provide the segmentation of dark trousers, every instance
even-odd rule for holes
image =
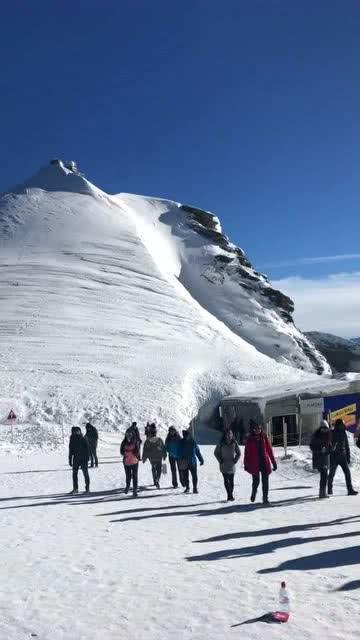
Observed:
[[[91,467],[93,467],[95,462],[95,467],[98,467],[97,448],[97,441],[95,440],[88,439],[89,452],[90,460]]]
[[[345,478],[348,492],[352,490],[352,483],[351,474],[348,462],[347,462],[346,458],[336,458],[330,462],[330,470],[328,480],[328,489],[332,491],[334,478],[338,465],[342,468]]]
[[[192,478],[193,488],[195,491],[197,488],[198,481],[197,470],[197,465],[189,465],[182,473],[183,486],[187,489],[189,489],[190,484],[189,479],[189,474],[190,472]]]
[[[96,450],[97,448],[97,440],[92,440],[88,439],[90,462],[90,463],[93,468],[95,462],[95,467],[97,467],[99,463]]]
[[[223,473],[224,483],[228,498],[232,498],[233,497],[234,483],[234,474]]]
[[[328,481],[328,469],[329,468],[325,467],[320,469],[320,480],[319,495],[324,497],[326,493],[326,489]]]
[[[74,460],[72,464],[73,487],[74,490],[78,490],[78,472],[81,467],[84,477],[86,490],[89,490],[90,482],[90,481],[87,462],[79,462]]]
[[[133,489],[134,493],[136,493],[138,489],[138,464],[133,464],[135,465],[124,465],[125,472],[126,478],[126,490],[129,490],[132,481],[133,485]]]
[[[159,462],[151,463],[152,468],[152,472],[154,485],[158,484],[160,481],[162,470],[162,461]]]
[[[178,486],[177,469],[178,471],[177,459],[171,456],[169,456],[169,461],[172,477],[172,484],[174,488],[177,488]]]
[[[257,474],[255,474],[251,477],[253,478],[252,485],[252,495],[255,499],[260,480],[260,474],[261,473],[262,486],[263,497],[263,501],[267,501],[268,499],[269,481],[269,476],[265,471],[261,471],[261,472]]]

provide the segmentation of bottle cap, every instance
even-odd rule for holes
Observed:
[[[286,588],[286,583],[287,582],[283,581],[281,583],[281,588]]]

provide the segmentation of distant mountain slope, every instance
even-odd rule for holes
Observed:
[[[335,372],[346,372],[350,371],[355,372],[360,372],[360,345],[358,340],[354,340],[346,339],[330,334],[318,332],[306,332],[307,336],[324,356],[330,364]]]
[[[39,432],[31,431],[31,438],[51,437],[54,425],[73,425],[90,417],[102,425],[117,428],[130,419],[156,419],[162,423],[184,425],[204,407],[212,409],[223,394],[268,383],[295,381],[316,371],[326,371],[327,363],[291,323],[291,303],[279,292],[273,291],[265,277],[253,271],[243,254],[222,235],[219,222],[214,216],[172,202],[130,195],[110,196],[93,185],[75,170],[57,160],[33,178],[0,197],[0,292],[2,312],[0,318],[1,389],[0,422],[12,407],[23,424],[39,425]],[[286,363],[308,369],[308,374],[284,365]]]

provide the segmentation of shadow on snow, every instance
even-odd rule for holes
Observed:
[[[270,554],[280,549],[285,549],[289,547],[302,545],[309,543],[323,542],[331,540],[344,539],[360,535],[360,531],[349,532],[325,536],[303,538],[301,537],[285,538],[278,540],[272,540],[263,544],[239,548],[222,550],[198,555],[190,556],[185,559],[191,562],[198,561],[213,561],[227,559],[232,559],[246,557],[250,557]],[[262,569],[257,573],[269,573],[275,571],[284,571],[293,568],[300,568],[302,558],[296,558],[298,559],[285,562],[276,569]],[[325,563],[324,566],[320,565],[313,568],[324,568],[328,566],[337,566]],[[299,563],[298,567],[290,567],[293,562]],[[334,555],[337,551],[326,552]],[[314,567],[303,567],[308,569]],[[344,563],[348,565],[353,563]]]

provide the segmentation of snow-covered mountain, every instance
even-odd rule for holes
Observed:
[[[360,372],[360,342],[356,339],[347,339],[331,334],[313,331],[305,333],[309,339],[324,356],[330,364],[335,372]]]
[[[242,250],[234,246],[222,233],[219,220],[212,214],[170,201],[124,194],[110,196],[93,185],[78,173],[75,166],[54,161],[33,177],[0,197],[0,279],[1,313],[0,321],[1,381],[0,420],[12,406],[24,422],[50,427],[63,422],[68,425],[90,417],[114,428],[127,419],[156,419],[164,423],[186,424],[203,407],[212,406],[222,395],[267,382],[296,380],[306,374],[288,365],[311,372],[330,372],[325,359],[293,325],[291,315],[294,306],[287,297],[272,288],[266,277],[254,271]]]

